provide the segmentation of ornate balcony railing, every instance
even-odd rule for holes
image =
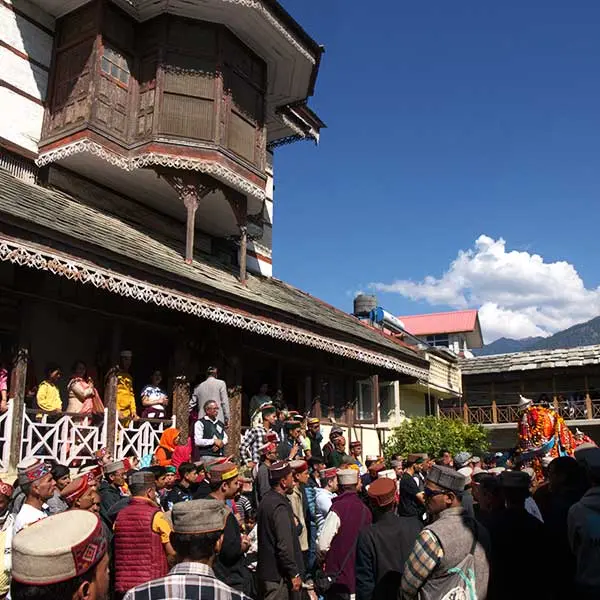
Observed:
[[[465,403],[461,406],[445,407],[439,406],[439,416],[462,420],[467,423],[487,425],[517,423],[522,409],[518,404],[499,404],[494,401],[490,404],[484,405],[470,405]],[[588,395],[582,402],[554,402],[554,409],[567,421],[600,419],[600,399],[591,399]]]

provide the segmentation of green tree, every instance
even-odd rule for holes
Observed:
[[[387,459],[396,453],[406,457],[410,453],[426,453],[431,457],[438,457],[443,449],[450,451],[453,455],[461,451],[468,451],[475,454],[480,454],[486,451],[489,446],[486,430],[480,425],[470,425],[456,419],[431,416],[413,418],[394,429],[392,434],[386,443],[384,452]]]

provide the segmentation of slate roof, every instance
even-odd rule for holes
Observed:
[[[83,250],[103,258],[99,264],[107,268],[118,264],[168,281],[173,288],[195,293],[209,299],[223,302],[230,307],[239,307],[253,314],[275,316],[283,322],[331,336],[334,339],[353,343],[403,360],[422,369],[428,369],[428,362],[407,345],[368,327],[356,318],[333,307],[303,291],[275,278],[267,278],[249,273],[246,287],[240,284],[235,272],[208,263],[195,260],[191,266],[184,263],[184,241],[165,237],[159,232],[123,220],[79,199],[58,191],[26,183],[0,168],[0,232],[6,223],[36,234],[32,239],[41,242],[39,235],[53,240],[52,247]]]
[[[463,376],[475,375],[489,373],[496,373],[520,371],[528,371],[539,369],[566,368],[600,364],[600,345],[594,345],[568,349],[540,350],[459,359],[459,364]]]

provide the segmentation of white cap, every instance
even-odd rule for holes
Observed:
[[[459,469],[456,471],[466,479],[465,483],[465,487],[471,484],[471,480],[472,470],[470,467],[464,467]]]

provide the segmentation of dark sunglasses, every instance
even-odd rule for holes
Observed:
[[[445,494],[448,493],[442,490],[433,490],[427,487],[424,488],[424,493],[425,497],[430,498],[432,498],[436,496]]]

